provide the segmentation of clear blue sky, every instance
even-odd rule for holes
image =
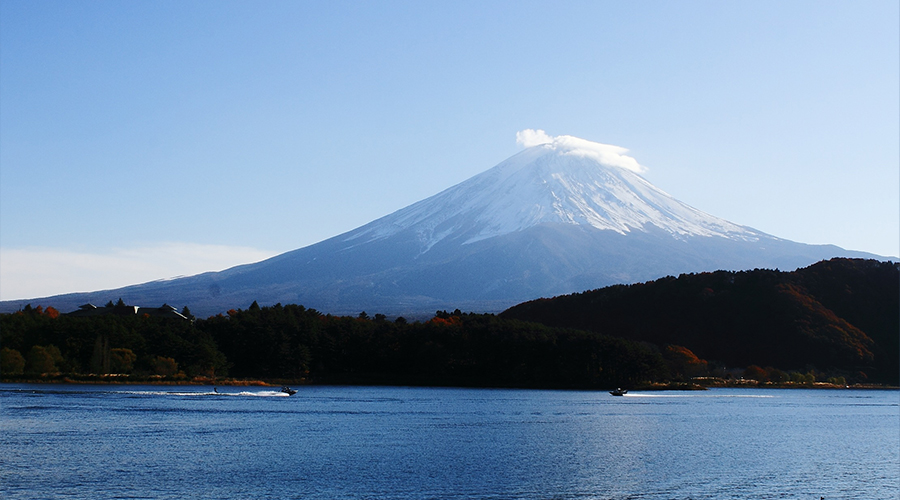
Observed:
[[[648,169],[644,177],[678,199],[717,216],[788,239],[900,256],[900,14],[897,1],[435,2],[24,1],[0,0],[0,298],[9,299],[101,288],[221,268],[305,246],[356,227],[437,192],[489,168],[518,151],[514,133],[529,127],[621,146]]]

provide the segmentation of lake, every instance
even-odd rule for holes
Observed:
[[[900,487],[900,391],[720,389],[696,392],[639,392],[616,398],[604,392],[396,387],[298,387],[299,393],[289,397],[269,388],[205,387],[183,386],[109,386],[0,384],[0,497],[6,499],[83,498],[103,499],[178,498],[231,499],[677,499],[898,499]]]

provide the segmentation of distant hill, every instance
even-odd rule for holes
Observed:
[[[836,258],[791,272],[760,269],[739,272],[723,271],[668,277],[641,284],[613,286],[581,293],[527,302],[506,310],[501,317],[587,330],[655,344],[684,346],[704,360],[734,367],[769,366],[784,370],[797,369],[842,370],[857,377],[863,374],[873,381],[897,384],[900,377],[900,264],[873,260]]]
[[[262,305],[299,304],[335,314],[379,313],[423,318],[439,309],[498,312],[523,301],[622,283],[634,283],[679,273],[760,268],[794,269],[833,257],[880,258],[871,254],[850,251],[831,245],[810,245],[789,241],[704,213],[663,192],[640,175],[641,167],[620,148],[562,135],[545,144],[534,146],[459,184],[356,229],[321,242],[259,262],[184,278],[156,281],[117,289],[0,302],[0,312],[14,312],[29,303],[69,312],[87,303],[101,304],[121,298],[130,304],[187,306],[200,318],[257,302]]]

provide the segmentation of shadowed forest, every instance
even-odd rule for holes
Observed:
[[[618,286],[521,304],[499,315],[438,311],[431,320],[411,322],[382,315],[334,316],[298,305],[251,306],[204,319],[193,318],[186,306],[181,313],[188,319],[135,314],[108,314],[85,317],[63,314],[51,307],[27,307],[15,313],[0,315],[0,366],[5,380],[102,378],[135,381],[238,378],[319,383],[565,388],[633,387],[656,382],[686,382],[700,378],[742,379],[786,385],[819,382],[897,384],[900,365],[900,275],[897,264],[863,260],[835,259],[789,273],[769,270],[691,274],[636,285]]]
[[[443,385],[515,387],[599,387],[665,378],[664,363],[657,349],[645,344],[598,334],[498,318],[494,315],[441,312],[427,322],[388,321],[384,316],[332,317],[297,305],[260,307],[254,303],[247,309],[192,322],[150,317],[106,317],[74,318],[35,308],[2,317],[5,375],[51,373],[129,374],[138,377],[229,377],[274,380],[307,380],[319,383]],[[14,366],[5,360],[16,347],[27,354]],[[13,366],[22,368],[13,372],[6,369]]]
[[[664,346],[673,344],[685,347],[697,356],[724,366],[775,367],[775,382],[784,377],[777,371],[805,368],[844,372],[848,378],[859,382],[869,380],[897,384],[900,368],[900,264],[860,259],[833,259],[791,272],[767,270],[701,273],[669,277],[642,284],[614,286],[582,293],[522,303],[502,313],[500,317],[539,322],[548,325],[608,333],[621,338]]]

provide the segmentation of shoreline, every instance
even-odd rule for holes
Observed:
[[[383,384],[314,382],[307,379],[237,379],[231,378],[215,379],[208,377],[172,377],[152,376],[148,378],[133,378],[127,375],[73,375],[53,375],[34,377],[1,377],[0,383],[44,384],[123,385],[189,386],[276,387],[285,385],[308,386],[328,386],[337,385],[360,386],[386,386],[488,388],[551,390],[588,390],[605,391],[611,388],[533,387],[495,387],[476,385],[468,385],[452,386],[427,384],[391,383]],[[800,389],[892,390],[898,390],[900,387],[881,384],[861,384],[839,385],[825,382],[803,383],[783,383],[761,382],[753,380],[737,380],[733,381],[717,381],[711,384],[699,384],[695,382],[663,382],[639,384],[627,390],[631,392],[658,391],[703,391],[713,388]]]
[[[784,383],[764,382],[749,380],[740,380],[732,382],[705,384],[673,382],[669,383],[654,383],[640,386],[628,390],[633,392],[648,391],[702,391],[710,389],[727,388],[770,389],[831,389],[862,390],[899,390],[900,386],[894,386],[883,384],[854,384],[840,385],[826,382],[802,383],[796,383],[788,382]]]
[[[193,385],[232,386],[238,387],[247,386],[274,387],[288,383],[299,385],[307,384],[305,382],[293,380],[283,381],[248,379],[238,379],[226,378],[218,380],[205,377],[196,377],[192,378],[180,377],[167,378],[163,377],[143,378],[133,378],[126,376],[109,376],[61,375],[35,378],[22,377],[18,378],[1,377],[0,383],[50,384],[117,385],[149,385],[170,386]]]

